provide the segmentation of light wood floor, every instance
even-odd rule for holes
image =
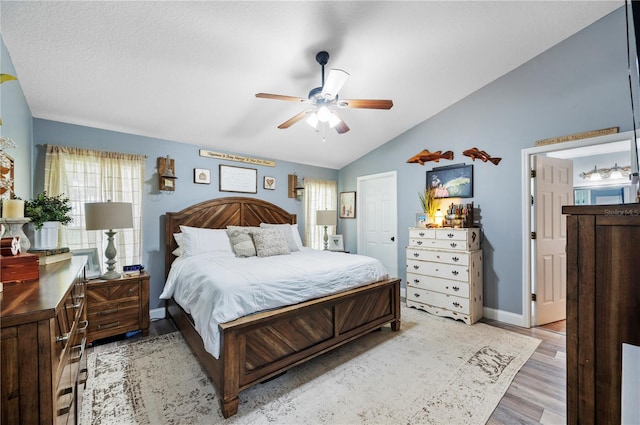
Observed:
[[[511,385],[487,423],[491,425],[506,424],[510,425],[519,424],[566,424],[566,358],[564,321],[536,328],[526,329],[494,321],[482,319],[487,324],[537,338],[542,341],[532,356],[518,373],[514,379]],[[177,330],[173,323],[167,319],[152,321],[149,332],[149,336],[163,335]],[[138,334],[126,339],[118,337],[96,341],[89,350],[101,351],[106,343],[115,342],[116,344],[127,343],[140,337]]]

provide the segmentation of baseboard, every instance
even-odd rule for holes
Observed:
[[[483,317],[489,319],[495,320],[517,326],[524,327],[528,327],[525,324],[523,315],[491,308],[485,307],[483,309]]]
[[[406,300],[406,288],[402,287],[400,289],[401,300],[402,299]]]
[[[154,309],[150,309],[150,319],[153,320],[164,319],[165,317],[165,308],[158,308]]]

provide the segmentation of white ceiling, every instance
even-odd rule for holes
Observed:
[[[508,72],[623,5],[624,1],[422,1],[402,2],[334,1],[320,2],[228,1],[46,2],[1,1],[1,32],[34,117],[194,144],[210,150],[224,150],[264,158],[341,168]],[[303,120],[285,131],[276,127],[305,108],[299,103],[254,98],[258,91],[306,98],[309,90],[320,85],[320,67],[315,61],[316,52],[327,49],[331,56],[328,65],[351,73],[339,96],[344,99],[393,99],[392,110],[345,109],[339,112],[352,131],[340,135],[329,129],[325,143]]]

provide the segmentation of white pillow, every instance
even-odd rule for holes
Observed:
[[[214,252],[222,256],[224,255],[235,256],[225,229],[215,229],[197,228],[181,225],[182,239],[184,250],[184,256],[186,257],[206,252]]]
[[[297,222],[296,224],[290,225],[292,231],[293,237],[294,240],[299,250],[301,250],[304,246],[301,239],[298,227],[298,226]]]
[[[291,225],[287,223],[283,224],[275,224],[261,223],[260,226],[262,228],[273,228],[280,229],[287,242],[290,253],[291,252],[299,251],[300,249],[295,240]],[[297,234],[297,224],[295,230]]]
[[[183,237],[182,233],[174,233],[173,235],[178,247],[172,251],[172,254],[178,257],[182,256],[184,254]]]

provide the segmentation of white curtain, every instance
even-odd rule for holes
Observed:
[[[144,181],[144,172],[145,156],[141,155],[99,151],[80,148],[47,145],[45,168],[45,191],[50,195],[64,194],[71,201],[73,222],[61,228],[61,245],[72,249],[97,248],[104,269],[104,253],[107,243],[107,236],[101,231],[86,231],[84,204],[88,202],[126,202],[132,204],[133,218],[133,229],[118,230],[114,240],[117,252],[117,266],[141,263],[142,241],[141,205]]]
[[[305,227],[305,246],[317,249],[323,249],[324,245],[323,237],[324,235],[324,226],[316,225],[316,211],[321,210],[337,210],[337,181],[306,178],[304,180],[304,205]],[[328,235],[336,234],[336,226],[328,226]]]

